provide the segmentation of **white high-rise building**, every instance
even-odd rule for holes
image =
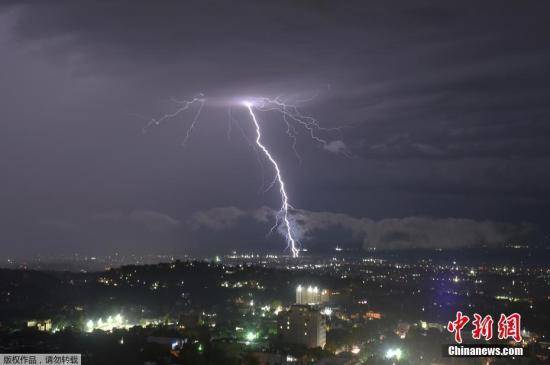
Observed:
[[[296,289],[296,303],[304,305],[318,305],[324,303],[328,301],[329,295],[328,290],[324,289],[320,289],[316,286],[306,286],[299,285]]]

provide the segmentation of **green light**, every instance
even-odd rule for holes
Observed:
[[[251,331],[250,331],[246,333],[245,337],[247,341],[251,342],[257,339],[258,335],[259,334]]]

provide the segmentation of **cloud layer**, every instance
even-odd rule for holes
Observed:
[[[536,231],[536,227],[529,223],[512,224],[489,221],[476,221],[471,219],[415,217],[384,219],[376,221],[368,218],[357,218],[344,214],[325,212],[316,212],[297,210],[292,217],[297,229],[297,234],[300,240],[305,243],[313,243],[328,232],[335,229],[342,229],[348,232],[354,239],[362,242],[364,248],[390,249],[388,250],[415,248],[452,248],[490,246],[499,246],[509,243],[514,240],[524,240],[533,236]],[[264,224],[268,215],[273,218],[273,211],[265,207],[258,210],[246,211],[233,207],[224,207],[201,212],[191,218],[194,228],[203,227],[217,230],[237,228],[240,219],[250,217]]]

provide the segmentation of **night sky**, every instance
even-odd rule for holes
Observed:
[[[174,110],[171,98],[184,99],[203,93],[211,100],[258,95],[312,100],[303,104],[302,111],[317,118],[324,127],[342,127],[342,135],[328,135],[336,148],[324,149],[300,133],[297,147],[303,161],[296,159],[279,114],[258,113],[265,128],[265,140],[281,164],[302,243],[311,249],[344,246],[400,249],[414,247],[459,247],[534,241],[549,228],[550,200],[550,5],[543,1],[444,2],[440,1],[162,1],[3,1],[0,7],[0,257],[66,253],[177,253],[258,249],[282,252],[285,244],[279,235],[266,236],[279,203],[278,189],[262,192],[262,182],[271,180],[272,169],[246,142],[253,131],[244,107],[232,109],[237,122],[229,132],[227,107],[206,106],[187,146],[180,145],[194,114],[188,113],[142,133],[149,119]]]

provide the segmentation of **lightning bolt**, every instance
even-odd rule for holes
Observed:
[[[199,118],[203,108],[206,101],[205,95],[201,93],[195,97],[189,100],[185,100],[181,101],[173,99],[171,100],[180,106],[174,112],[165,114],[158,118],[152,118],[143,129],[144,133],[151,127],[155,125],[159,125],[165,121],[169,119],[173,118],[177,116],[181,113],[187,110],[192,106],[198,102],[199,106],[191,123],[182,142],[182,145],[185,146],[192,133]]]
[[[342,134],[340,128],[322,128],[316,119],[301,112],[297,105],[308,100],[291,102],[280,96],[276,98],[256,97],[241,99],[235,104],[235,98],[231,101],[211,99],[212,104],[230,105],[228,112],[228,138],[230,138],[232,124],[234,121],[231,106],[236,104],[247,109],[253,123],[255,132],[255,141],[249,140],[239,123],[237,124],[244,138],[257,150],[262,153],[272,166],[275,172],[273,179],[264,191],[269,190],[278,184],[281,201],[281,207],[275,215],[275,224],[270,228],[270,233],[279,228],[285,239],[293,257],[299,257],[299,243],[294,234],[293,222],[290,215],[291,206],[286,189],[284,180],[279,165],[267,147],[262,142],[262,136],[260,124],[254,110],[262,112],[269,112],[274,111],[280,113],[286,126],[286,133],[292,141],[292,148],[297,158],[301,163],[301,158],[296,149],[298,132],[297,127],[304,129],[311,139],[328,150],[329,142],[320,135],[330,132],[338,132],[341,138]],[[144,128],[146,132],[150,127],[155,126],[175,117],[198,104],[195,114],[187,130],[182,145],[186,145],[199,119],[203,108],[207,101],[206,97],[201,93],[191,99],[182,101],[172,100],[179,106],[175,111],[150,120]],[[340,152],[347,157],[351,157],[346,149]]]
[[[253,105],[259,110],[264,112],[275,111],[280,113],[286,125],[286,133],[292,141],[292,148],[299,162],[301,163],[301,157],[296,149],[298,132],[293,122],[297,125],[302,127],[308,132],[311,139],[321,145],[324,149],[328,149],[329,141],[319,135],[319,132],[328,133],[332,133],[337,132],[340,138],[343,139],[342,133],[342,129],[338,127],[327,128],[323,127],[319,124],[318,120],[311,116],[303,114],[299,109],[299,104],[307,102],[313,99],[314,97],[298,101],[292,103],[281,96],[275,98],[259,97],[253,98]],[[338,152],[348,158],[353,157],[348,149],[343,149]]]
[[[261,129],[252,107],[254,105],[250,102],[245,101],[244,104],[247,108],[249,112],[254,125],[256,133],[256,138],[255,142],[256,144],[273,166],[276,173],[276,180],[278,181],[280,194],[282,198],[282,204],[277,217],[281,217],[284,226],[287,242],[293,257],[298,257],[299,251],[297,247],[297,243],[292,233],[291,224],[289,219],[288,212],[291,207],[288,201],[288,196],[286,192],[284,180],[283,180],[280,169],[276,161],[266,147],[261,141]]]

